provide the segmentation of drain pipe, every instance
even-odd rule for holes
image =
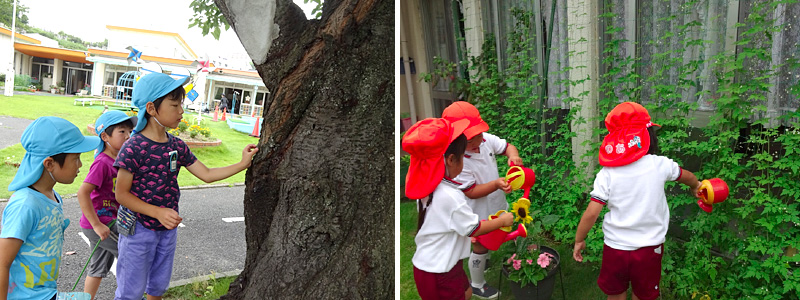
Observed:
[[[405,34],[404,26],[401,26],[400,30],[401,40],[400,38],[401,51],[400,56],[407,58],[403,60],[405,71],[405,78],[408,97],[409,103],[410,115],[412,124],[417,122],[417,114],[415,105],[415,101],[412,83],[413,83],[408,48],[407,44],[408,44]]]

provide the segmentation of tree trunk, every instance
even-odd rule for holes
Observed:
[[[259,151],[246,175],[246,189],[244,201],[247,247],[245,267],[223,299],[391,299],[394,293],[394,42],[394,1],[366,0],[325,0],[321,20],[306,20],[302,11],[289,0],[279,0],[274,3],[274,22],[279,28],[267,52],[243,42],[271,94],[265,106]],[[254,28],[259,21],[235,8],[249,5],[254,2],[215,0],[216,4],[240,37],[244,31],[269,36],[271,31]]]

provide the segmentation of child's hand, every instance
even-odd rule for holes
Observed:
[[[505,178],[499,178],[494,181],[496,190],[502,190],[506,193],[510,193],[512,191],[512,187],[505,181]]]
[[[585,248],[585,241],[583,241],[575,243],[573,253],[573,257],[576,261],[581,262],[583,261],[582,250],[586,249]]]
[[[523,166],[523,162],[520,156],[509,156],[508,158],[508,162],[509,166]]]
[[[500,219],[502,223],[502,226],[504,227],[513,226],[514,216],[512,213],[505,212],[498,217],[498,219]]]
[[[101,240],[105,240],[109,235],[110,234],[110,230],[109,227],[103,224],[98,225],[100,226],[93,226],[93,228],[95,232],[100,238]]]
[[[697,185],[691,188],[690,191],[693,196],[697,198],[702,198],[700,194],[699,193],[699,189],[702,184],[699,180],[697,184]]]
[[[178,226],[182,220],[176,211],[170,208],[160,208],[159,210],[157,219],[163,226],[170,230]]]
[[[252,159],[252,158],[256,153],[259,149],[253,144],[247,144],[249,145],[245,146],[242,152],[242,162],[246,162],[248,167],[250,166]]]

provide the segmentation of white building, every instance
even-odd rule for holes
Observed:
[[[210,72],[198,72],[198,57],[188,44],[176,33],[142,29],[121,27],[108,25],[108,50],[91,48],[86,51],[66,49],[46,45],[42,41],[26,35],[16,34],[14,46],[14,67],[16,74],[29,74],[35,82],[41,82],[43,90],[49,90],[51,86],[62,86],[67,94],[74,94],[85,88],[93,96],[122,99],[129,97],[129,88],[120,85],[122,75],[130,71],[139,71],[141,64],[126,61],[130,52],[126,48],[130,46],[142,52],[141,60],[157,63],[165,73],[180,72],[187,72],[193,75],[194,86],[199,95],[195,102],[201,106],[212,110],[224,94],[228,100],[228,107],[235,113],[260,115],[269,92],[257,72],[218,68]],[[6,68],[10,56],[10,30],[0,27],[0,68]]]

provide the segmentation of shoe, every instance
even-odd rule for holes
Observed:
[[[477,297],[481,299],[494,299],[498,297],[499,295],[499,291],[495,288],[492,287],[487,284],[483,284],[485,285],[481,288],[472,287],[473,296]]]

